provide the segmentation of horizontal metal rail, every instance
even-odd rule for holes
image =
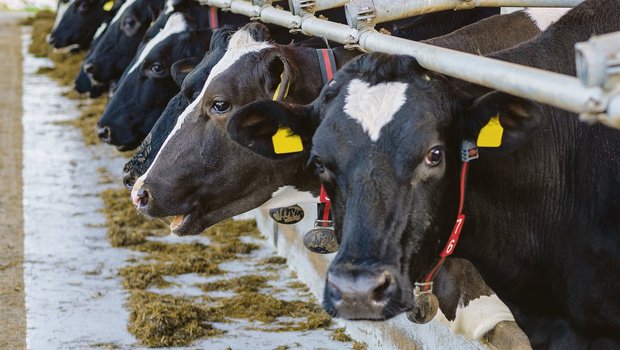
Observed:
[[[308,13],[312,14],[316,12],[345,6],[350,0],[289,0],[289,6],[293,14],[299,15]]]
[[[460,10],[471,9],[479,7],[574,7],[584,0],[431,0],[351,0],[346,6],[347,12],[360,20],[364,19],[374,24],[387,22],[431,12],[447,10]],[[297,2],[301,0],[295,0],[292,2]]]
[[[620,118],[620,96],[617,94],[610,97],[600,86],[586,87],[577,78],[547,71],[447,49],[382,34],[368,27],[360,30],[345,25],[322,20],[310,15],[298,16],[271,6],[259,7],[242,0],[202,0],[205,4],[222,8],[270,23],[297,30],[312,36],[324,37],[330,40],[351,46],[357,46],[363,50],[408,55],[415,57],[421,66],[427,69],[524,98],[533,100],[576,113],[582,113],[587,116],[607,113],[613,113],[609,117]]]

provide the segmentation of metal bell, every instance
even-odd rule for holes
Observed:
[[[414,304],[412,310],[406,313],[407,318],[412,322],[418,324],[423,324],[427,323],[433,319],[438,311],[439,303],[438,299],[432,292],[432,282],[430,282],[430,289],[422,291],[419,287],[428,283],[416,283],[416,286],[414,290]]]
[[[278,223],[289,225],[299,223],[304,217],[304,210],[298,205],[294,205],[292,206],[269,209],[269,214],[270,218]]]
[[[328,254],[337,252],[339,247],[332,220],[316,220],[313,229],[304,234],[303,241],[305,247],[312,252],[320,254]]]

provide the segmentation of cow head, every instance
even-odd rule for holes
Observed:
[[[424,70],[410,57],[370,54],[354,60],[339,71],[334,80],[313,103],[307,106],[294,106],[273,101],[257,102],[248,106],[231,117],[228,127],[232,139],[267,157],[276,157],[269,144],[271,136],[279,126],[287,126],[304,140],[312,136],[312,154],[309,161],[325,187],[332,202],[335,223],[341,233],[339,250],[328,271],[323,307],[332,315],[352,319],[384,320],[410,309],[413,304],[413,285],[430,271],[449,235],[456,217],[459,191],[460,146],[462,140],[476,140],[479,130],[497,113],[504,129],[502,147],[481,150],[481,157],[504,155],[527,141],[527,132],[537,125],[538,111],[533,103],[495,92],[477,98],[465,93],[444,76]]]
[[[83,68],[92,81],[100,83],[109,83],[119,78],[132,60],[145,33],[151,24],[157,17],[163,6],[163,0],[150,1],[146,0],[127,0],[119,9],[99,39],[95,48],[86,59]]]
[[[98,28],[104,21],[109,14],[113,10],[114,0],[62,0],[58,3],[55,23],[48,38],[48,42],[56,49],[66,49],[74,47],[86,48],[90,45],[94,35]]]
[[[172,65],[172,75],[177,84],[181,83],[181,91],[170,100],[162,114],[136,152],[124,167],[123,182],[127,188],[131,189],[137,178],[144,174],[153,161],[163,143],[175,125],[178,117],[189,105],[193,101],[198,97],[211,70],[223,56],[226,50],[230,37],[236,29],[226,26],[216,30],[213,34],[208,52],[197,66],[188,73],[187,71],[193,63],[189,60],[182,60]]]
[[[244,27],[232,36],[226,53],[212,70],[200,94],[181,115],[147,172],[138,179],[133,188],[132,197],[139,210],[149,216],[177,216],[178,225],[172,225],[172,232],[179,235],[198,234],[207,227],[227,218],[254,208],[268,201],[279,188],[285,186],[284,178],[290,177],[288,164],[268,162],[229,140],[223,128],[229,116],[243,105],[256,100],[287,97],[292,102],[305,102],[318,94],[322,85],[318,68],[312,73],[317,77],[312,81],[297,82],[299,64],[292,62],[294,58],[285,52],[292,48],[277,45],[264,39],[269,39],[267,29],[261,24],[251,24]],[[317,60],[313,49],[305,49],[313,51],[312,59]],[[312,195],[306,195],[305,200],[312,200]]]
[[[151,129],[164,110],[168,101],[181,89],[173,77],[173,65],[189,57],[195,57],[199,61],[208,49],[211,36],[211,30],[196,30],[188,18],[183,13],[176,13],[171,16],[162,30],[143,47],[132,64],[119,81],[115,92],[97,124],[97,134],[103,141],[116,146],[120,150],[126,150],[136,148]]]

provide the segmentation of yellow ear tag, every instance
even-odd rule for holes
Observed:
[[[287,127],[280,127],[277,131],[272,137],[273,147],[274,145],[274,152],[277,154],[283,154],[294,153],[303,151],[303,146],[300,135],[293,134],[291,129]]]
[[[488,124],[483,127],[480,131],[477,141],[477,146],[482,147],[497,147],[501,146],[503,133],[504,130],[501,124],[499,119],[499,115],[496,115],[489,120]]]
[[[103,10],[108,12],[111,11],[114,6],[115,3],[114,0],[111,0],[104,3],[103,8]]]

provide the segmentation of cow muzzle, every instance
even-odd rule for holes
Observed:
[[[325,294],[325,305],[333,305],[333,313],[339,317],[349,319],[382,320],[396,315],[389,314],[390,309],[389,305],[393,303],[399,288],[397,279],[395,275],[384,268],[375,268],[371,271],[365,270],[356,272],[350,271],[346,272],[342,271],[329,272],[327,278]],[[402,311],[398,306],[396,309]]]

